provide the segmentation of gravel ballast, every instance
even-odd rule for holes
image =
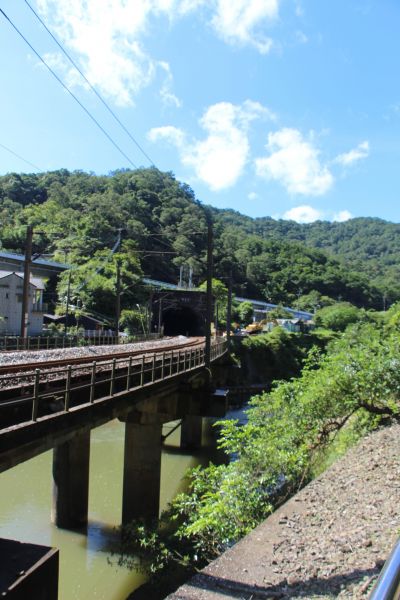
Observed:
[[[162,350],[163,346],[176,345],[185,345],[189,339],[184,336],[171,337],[143,342],[130,343],[117,345],[91,346],[86,346],[45,350],[41,350],[10,352],[0,354],[0,366],[23,364],[26,363],[36,363],[45,362],[51,360],[61,360],[69,358],[75,358],[91,356],[95,361],[97,357],[104,355],[133,351],[148,351],[149,349]]]
[[[400,534],[400,425],[392,425],[369,435],[325,472],[288,501],[262,524],[188,583],[169,596],[169,600],[225,600],[230,597],[251,600],[275,598],[306,598],[310,600],[345,599],[360,599],[368,597],[385,561]]]

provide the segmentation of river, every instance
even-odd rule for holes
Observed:
[[[124,438],[124,425],[118,421],[113,421],[92,431],[91,443],[89,502],[89,523],[87,535],[58,529],[50,523],[52,491],[52,452],[48,452],[26,462],[0,475],[0,537],[56,547],[60,550],[59,600],[125,600],[129,593],[144,582],[144,575],[110,564],[107,549],[116,536],[115,529],[120,522],[121,515]],[[183,487],[182,478],[188,468],[207,463],[214,453],[211,434],[203,436],[204,447],[195,455],[181,452],[178,447],[180,428],[167,439],[163,449],[161,477],[161,508],[165,508],[167,504]],[[164,434],[171,428],[171,423],[164,427]]]

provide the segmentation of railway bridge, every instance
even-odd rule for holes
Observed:
[[[125,444],[123,478],[122,523],[126,524],[135,518],[151,519],[159,515],[162,427],[164,423],[182,419],[181,442],[183,446],[195,446],[201,442],[201,425],[203,416],[224,416],[226,408],[226,398],[213,392],[212,373],[226,354],[226,346],[222,340],[211,343],[210,368],[206,368],[205,346],[203,338],[193,338],[178,346],[155,347],[149,351],[125,351],[107,358],[87,361],[82,359],[53,362],[39,368],[37,363],[8,367],[2,372],[0,367],[0,473],[48,450],[53,449],[53,497],[52,520],[59,527],[73,529],[85,527],[88,519],[90,435],[92,429],[116,418],[125,423]]]

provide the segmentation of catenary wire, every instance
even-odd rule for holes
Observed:
[[[18,158],[24,162],[28,164],[36,170],[41,171],[42,171],[42,169],[33,163],[24,158],[6,146],[1,143],[0,142],[0,147],[1,147]]]
[[[155,166],[154,162],[126,127],[121,121],[101,95],[91,83],[70,55],[44,22],[27,0],[25,2],[29,8],[48,33],[56,44],[85,81],[89,86],[93,92],[117,122],[140,151],[146,158],[150,162],[151,166]]]
[[[13,28],[50,72],[53,76],[72,97],[79,105],[89,117],[97,126],[117,150],[120,152],[133,168],[137,169],[137,167],[127,155],[118,145],[107,132],[97,120],[76,96],[65,84],[30,43],[27,39],[2,9],[0,7],[0,11]]]

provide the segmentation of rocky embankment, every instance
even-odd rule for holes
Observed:
[[[400,533],[400,425],[393,425],[370,434],[329,469],[299,492],[249,535],[168,598],[172,600],[225,600],[229,598],[240,598],[245,600],[304,598],[311,600],[344,599],[362,599],[368,597],[383,565]]]

